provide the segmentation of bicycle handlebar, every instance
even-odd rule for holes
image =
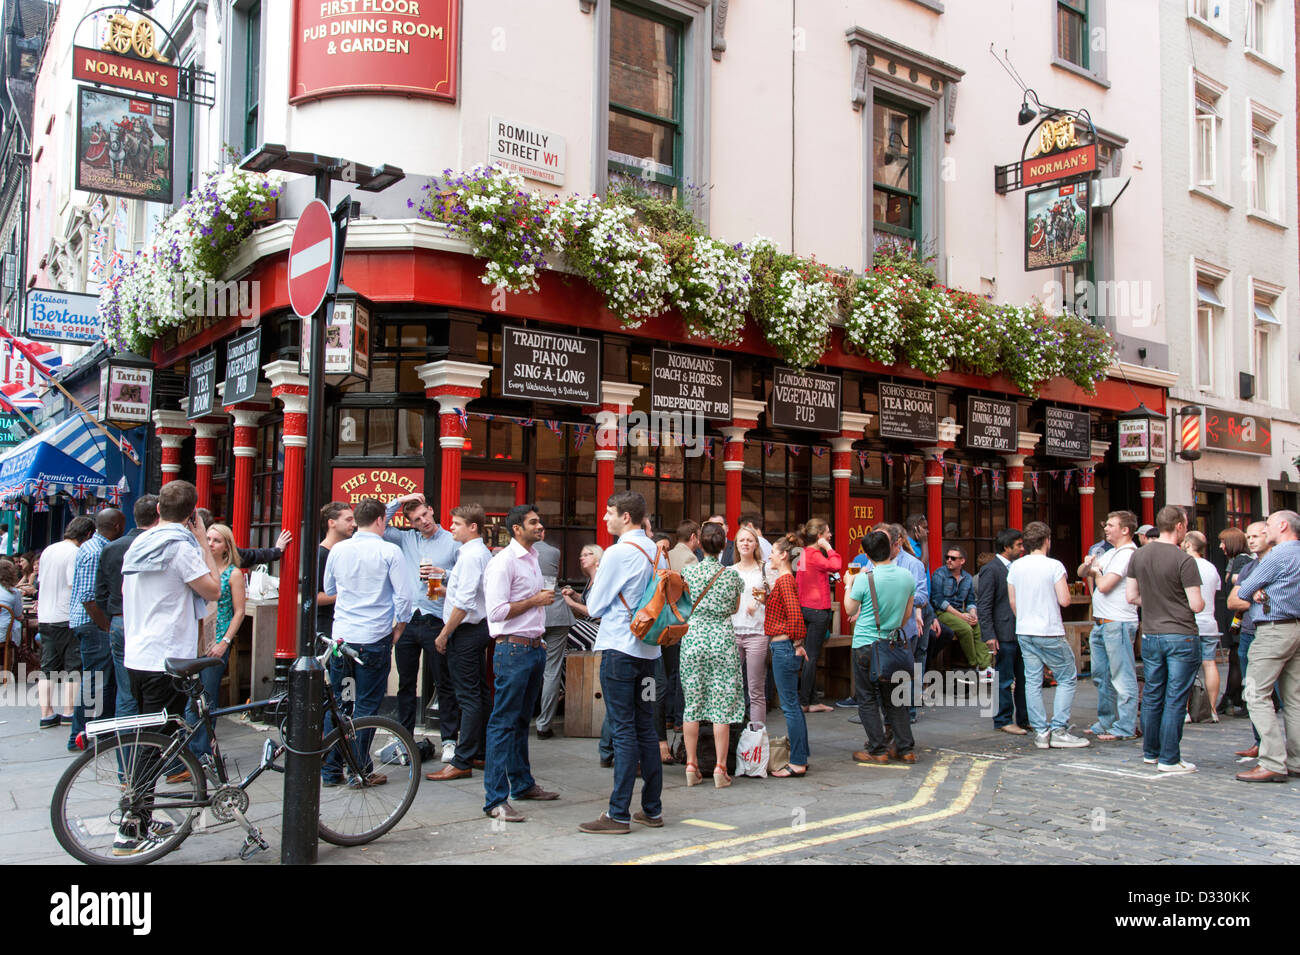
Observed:
[[[341,653],[350,658],[359,666],[366,666],[359,654],[339,637],[326,638],[324,634],[318,633],[317,639],[327,647],[318,659],[322,666],[326,665],[329,657],[333,654]]]

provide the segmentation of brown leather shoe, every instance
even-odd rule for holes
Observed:
[[[610,819],[607,814],[603,813],[595,821],[580,824],[578,828],[582,832],[592,834],[626,834],[630,832],[630,824]]]
[[[538,784],[534,783],[532,787],[524,792],[512,797],[518,800],[531,800],[546,801],[557,800],[561,795],[557,792],[552,792],[542,789]]]
[[[1236,774],[1236,779],[1240,781],[1259,783],[1270,782],[1285,783],[1289,780],[1286,774],[1272,772],[1262,767],[1257,767],[1252,770]]]
[[[900,755],[894,746],[889,748],[888,755],[889,759],[906,763],[915,763],[917,760],[915,753],[910,751]]]
[[[660,828],[664,827],[664,819],[662,814],[658,817],[650,817],[643,811],[638,811],[632,814],[633,821],[641,825],[652,828]]]
[[[472,769],[464,769],[458,768],[449,762],[439,771],[435,773],[427,773],[425,779],[432,781],[446,781],[472,777],[473,774]]]
[[[852,758],[859,763],[870,763],[883,764],[889,762],[889,757],[884,754],[873,755],[863,751],[855,751]]]
[[[996,728],[1003,732],[1014,735],[1027,735],[1028,731],[1025,729],[1015,724],[1007,724]]]
[[[1257,744],[1245,750],[1235,752],[1236,756],[1248,758],[1258,758],[1259,752]]]
[[[491,817],[498,820],[509,823],[521,823],[526,821],[525,816],[517,811],[507,802],[502,802],[486,813]]]

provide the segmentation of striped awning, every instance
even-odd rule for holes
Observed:
[[[0,456],[0,501],[28,497],[45,498],[61,492],[80,498],[91,496],[107,498],[113,495],[107,475],[106,439],[84,415],[79,413],[32,437]]]

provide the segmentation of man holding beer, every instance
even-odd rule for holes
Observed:
[[[387,505],[384,538],[401,549],[415,597],[415,613],[394,647],[398,678],[398,720],[413,734],[419,709],[417,691],[421,653],[433,676],[437,689],[443,763],[449,763],[454,756],[460,721],[460,710],[445,657],[436,651],[435,642],[443,627],[444,599],[444,579],[455,563],[460,546],[449,532],[437,524],[434,511],[421,493],[398,497]],[[392,521],[400,508],[410,528],[394,527]]]

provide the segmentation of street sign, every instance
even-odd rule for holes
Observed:
[[[288,285],[290,301],[295,313],[303,320],[310,320],[325,298],[333,271],[335,234],[331,213],[325,202],[317,199],[309,203],[299,218],[290,247]]]

